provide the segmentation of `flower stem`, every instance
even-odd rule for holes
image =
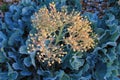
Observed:
[[[60,42],[58,41],[62,41],[60,39],[61,37],[64,26],[62,28],[61,26],[58,36],[56,36],[56,40],[55,45],[56,45]]]

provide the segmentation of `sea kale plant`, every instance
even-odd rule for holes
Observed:
[[[94,0],[98,5],[102,4],[107,1],[107,9],[102,10],[104,13],[100,19],[98,13],[94,8],[94,12],[82,11],[85,5],[81,2],[84,0],[25,0],[20,0],[19,2],[8,5],[7,10],[3,12],[4,17],[0,17],[0,80],[120,80],[120,22],[120,9],[119,0],[98,0]],[[94,1],[93,0],[89,0],[89,2]],[[87,5],[87,6],[89,10],[89,5]],[[85,0],[87,4],[87,0]],[[103,7],[105,6],[100,6]]]
[[[27,41],[28,48],[27,46],[28,53],[35,52],[37,53],[37,59],[41,62],[47,62],[48,66],[52,66],[55,62],[58,62],[60,64],[62,61],[62,57],[64,57],[68,52],[64,49],[66,45],[71,47],[70,50],[72,50],[75,52],[82,52],[87,51],[93,48],[94,48],[96,41],[95,43],[96,34],[94,34],[90,25],[92,24],[88,21],[89,20],[83,18],[80,14],[79,12],[73,11],[73,12],[69,14],[65,11],[64,10],[58,11],[56,10],[55,5],[54,3],[51,3],[49,9],[48,9],[45,7],[41,8],[37,13],[34,14],[35,18],[32,20],[35,32],[31,31],[30,35],[29,33],[29,37]]]

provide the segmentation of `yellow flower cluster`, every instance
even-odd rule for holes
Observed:
[[[58,44],[60,40],[58,39],[62,39],[65,43],[66,44],[70,44],[73,50],[76,51],[86,51],[92,48],[93,48],[95,43],[93,38],[90,35],[90,33],[94,33],[93,32],[90,26],[91,23],[86,19],[82,19],[84,18],[80,16],[80,13],[74,11],[71,13],[67,13],[64,9],[60,11],[57,11],[53,2],[52,4],[51,2],[50,7],[48,10],[46,7],[42,8],[36,13],[35,14],[35,18],[36,19],[32,20],[34,28],[36,29],[36,33],[31,33],[29,34],[28,45],[28,53],[33,52],[37,52],[37,58],[40,62],[47,63],[49,67],[50,66],[53,65],[55,62],[60,63],[62,62],[62,57],[68,53],[64,51],[61,45]],[[63,30],[69,31],[64,33],[69,33],[69,36],[65,37],[66,34],[63,35]],[[46,45],[46,41],[48,41],[48,42]],[[55,32],[58,31],[58,33]]]
[[[80,52],[86,51],[94,47],[95,46],[95,42],[94,39],[90,36],[90,32],[91,34],[93,32],[90,25],[92,24],[86,19],[84,19],[78,14],[77,14],[73,16],[71,20],[72,24],[68,29],[69,35],[71,35],[67,38],[65,40],[66,43],[71,45],[72,49],[75,51],[82,51]],[[96,35],[93,36],[96,37]]]
[[[57,12],[56,7],[55,9],[55,5],[56,4],[52,3],[50,5],[50,10],[49,10],[45,7],[40,9],[37,14],[36,12],[35,15],[35,19],[33,20],[32,21],[36,29],[41,31],[42,35],[42,36],[46,37],[51,34],[51,33],[56,31],[59,27],[63,27],[64,25],[68,20],[66,13],[61,12]]]
[[[48,64],[48,66],[50,66],[54,64],[56,62],[60,64],[62,62],[61,58],[66,54],[67,54],[67,52],[63,52],[62,48],[59,46],[57,46],[50,44],[47,46],[47,48],[43,45],[41,45],[41,47],[40,52],[37,52],[38,57],[37,55],[39,61],[43,62],[47,62]]]
[[[37,59],[42,62],[47,62],[48,66],[50,66],[56,62],[60,64],[62,62],[61,58],[68,53],[66,52],[64,52],[61,46],[56,46],[52,44],[52,43],[54,39],[52,38],[46,39],[41,36],[36,34],[34,35],[30,34],[30,40],[28,40],[29,42],[28,49],[28,53],[36,51],[37,53]],[[46,41],[50,41],[47,46],[45,43]]]

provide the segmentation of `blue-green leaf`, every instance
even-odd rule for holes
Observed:
[[[12,69],[12,68],[8,62],[8,80],[13,80],[17,79],[18,75],[18,73]]]
[[[115,42],[107,42],[107,43],[102,45],[102,48],[104,48],[108,46],[108,45],[113,47],[117,46],[117,43]]]
[[[104,80],[104,78],[107,72],[107,68],[106,64],[101,62],[100,60],[96,65],[96,69],[95,74],[96,80],[100,80],[98,79]]]
[[[20,64],[16,63],[13,63],[12,66],[15,70],[23,70],[23,69]]]
[[[8,80],[16,80],[18,76],[18,73],[15,71],[11,73],[7,76],[9,76]]]
[[[8,80],[8,75],[7,77],[8,73],[6,72],[0,72],[0,80]]]
[[[117,53],[120,54],[120,43],[119,43],[116,49]]]
[[[0,63],[4,63],[6,61],[6,57],[5,57],[4,53],[0,52]]]
[[[23,76],[28,76],[32,75],[32,72],[31,72],[27,70],[24,70],[19,73]]]
[[[23,61],[26,66],[29,67],[31,66],[31,58],[29,57],[24,58],[24,61]]]
[[[73,69],[78,70],[79,70],[80,67],[83,66],[83,65],[85,61],[84,59],[80,59],[78,56],[74,55],[70,61],[70,63]]]
[[[19,48],[19,52],[22,54],[27,54],[27,47],[24,45]]]
[[[66,75],[64,71],[60,70],[60,71],[55,74],[57,74],[56,78],[60,80],[70,80],[70,78],[67,74]]]
[[[15,31],[10,37],[8,43],[11,47],[12,46],[18,41],[21,41],[22,40],[21,37],[23,33],[24,32],[18,29],[16,30]]]
[[[6,35],[2,32],[0,30],[0,48],[3,47],[5,47],[7,44],[7,39]]]
[[[34,67],[36,68],[35,59],[36,54],[37,53],[34,52],[30,53],[31,62]]]
[[[21,0],[21,2],[24,6],[29,5],[31,5],[29,4],[33,1],[29,0]]]
[[[11,52],[8,52],[8,54],[9,58],[13,58],[16,62],[17,59],[17,55],[16,57],[15,53]]]

